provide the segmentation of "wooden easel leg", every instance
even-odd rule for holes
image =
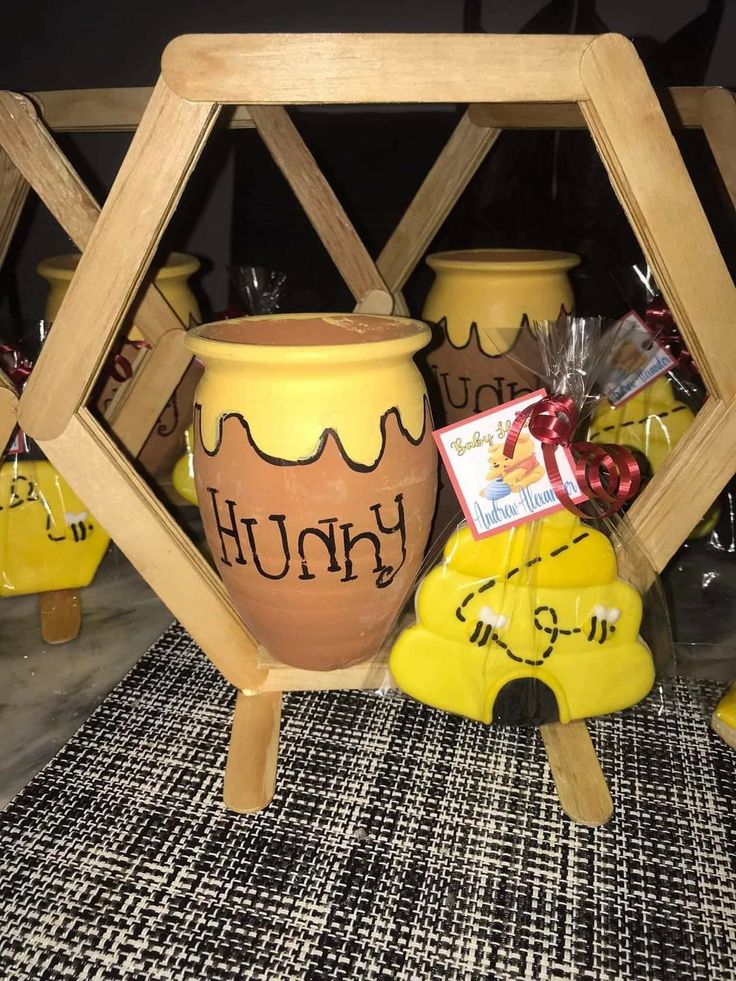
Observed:
[[[62,589],[39,593],[40,624],[42,640],[48,644],[61,644],[73,640],[79,635],[81,628],[81,606],[78,593],[73,589]]]
[[[239,813],[248,813],[262,810],[269,804],[275,792],[282,696],[280,692],[263,692],[247,695],[238,690],[233,721],[228,757],[225,771],[223,796],[225,807]]]
[[[554,723],[541,726],[540,730],[562,809],[576,823],[591,826],[599,826],[608,822],[613,813],[613,802],[603,773],[584,720],[566,724]]]

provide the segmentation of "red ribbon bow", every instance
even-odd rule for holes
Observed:
[[[687,370],[699,376],[697,367],[674,321],[672,314],[663,297],[657,296],[650,304],[645,313],[645,321],[654,334],[655,338],[676,362],[675,367]]]
[[[31,372],[33,366],[32,362],[25,358],[19,348],[8,344],[0,343],[0,366],[13,383],[21,390]]]
[[[24,385],[32,370],[33,363],[27,359],[16,346],[0,343],[0,367],[17,388],[19,392],[23,390]],[[28,448],[28,443],[24,433],[17,427],[14,436],[6,448],[0,447],[0,456],[5,450],[5,455],[9,456],[27,452]]]
[[[530,434],[541,442],[544,463],[554,493],[565,508],[579,517],[590,517],[575,504],[568,494],[557,461],[557,450],[562,447],[572,451],[573,472],[581,490],[590,500],[598,499],[608,507],[599,517],[607,517],[619,510],[625,502],[637,493],[641,480],[639,467],[633,455],[623,447],[612,444],[595,444],[585,441],[571,443],[578,419],[577,407],[571,398],[561,395],[544,397],[518,413],[507,435],[504,447],[504,455],[511,458],[524,425],[528,422]]]

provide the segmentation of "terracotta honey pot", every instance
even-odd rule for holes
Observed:
[[[191,422],[191,407],[193,395],[202,370],[192,362],[166,406],[137,458],[144,470],[155,477],[168,479],[172,468],[182,451],[186,429]],[[201,320],[200,308],[188,282],[201,266],[200,261],[194,256],[183,253],[171,252],[163,264],[156,268],[154,280],[161,293],[185,326]],[[102,412],[135,371],[137,362],[146,353],[143,349],[143,337],[136,327],[131,325],[124,343],[97,394],[97,406]],[[45,309],[45,318],[52,322],[60,307],[80,258],[77,253],[44,259],[37,265],[37,272],[50,284]]]
[[[426,388],[412,356],[429,342],[431,333],[425,324],[407,319],[355,314],[296,314],[248,317],[203,325],[189,332],[186,343],[205,368],[194,399],[194,470],[197,495],[208,544],[233,602],[254,636],[275,658],[303,668],[328,670],[372,657],[384,641],[413,584],[426,547],[436,498],[437,460]]]
[[[435,381],[447,424],[455,422],[533,391],[539,385],[533,369],[538,362],[537,346],[523,324],[536,320],[556,320],[562,308],[570,313],[574,300],[568,271],[580,263],[579,257],[570,253],[538,250],[496,249],[479,249],[437,253],[427,257],[427,263],[435,273],[435,279],[426,299],[422,317],[435,325],[435,338],[425,357]]]

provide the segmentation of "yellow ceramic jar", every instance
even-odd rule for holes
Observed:
[[[191,420],[193,394],[201,374],[199,367],[192,363],[161,415],[138,458],[145,471],[157,477],[168,476],[184,444],[184,434]],[[196,298],[187,281],[200,267],[200,261],[192,255],[173,252],[164,264],[156,269],[155,283],[185,327],[201,322],[201,312]],[[57,313],[79,261],[78,253],[44,259],[37,265],[37,271],[50,284],[45,309],[45,318],[52,322]],[[135,343],[142,340],[142,334],[132,325],[120,354],[133,367],[141,352]],[[102,411],[124,383],[111,376],[103,383],[97,403]]]
[[[580,262],[579,257],[571,253],[523,250],[480,249],[438,253],[426,258],[436,277],[425,302],[422,318],[437,325],[435,340],[427,356],[427,362],[435,378],[447,422],[451,423],[528,393],[538,384],[533,370],[537,363],[536,345],[522,326],[525,321],[556,319],[562,308],[570,313],[574,300],[568,272]],[[521,364],[530,365],[532,370],[524,370]]]
[[[199,323],[201,316],[197,301],[188,284],[188,279],[200,269],[201,262],[192,255],[181,253],[171,253],[165,264],[157,269],[155,275],[155,282],[162,294],[185,326],[189,326],[190,316]],[[56,315],[79,262],[79,254],[68,254],[44,259],[37,265],[37,272],[48,282],[49,292],[45,306],[45,318],[52,322]],[[134,326],[127,335],[134,340],[140,340],[142,335]]]

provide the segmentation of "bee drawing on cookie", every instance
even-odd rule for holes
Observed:
[[[517,493],[523,488],[530,486],[544,476],[544,468],[537,458],[532,438],[525,432],[519,436],[512,457],[505,456],[503,443],[493,444],[489,449],[489,470],[486,478],[491,482],[481,489],[480,496],[490,500],[496,500],[513,492]]]

